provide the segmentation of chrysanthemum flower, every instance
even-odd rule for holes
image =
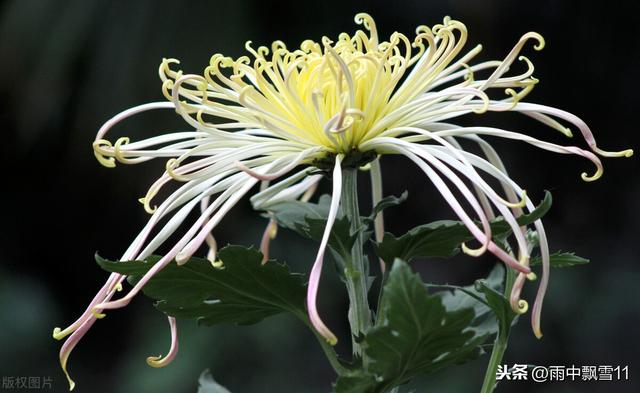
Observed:
[[[205,242],[210,248],[208,258],[216,264],[216,245],[212,232],[228,211],[260,182],[260,191],[251,198],[255,208],[266,209],[274,201],[309,198],[321,177],[313,173],[313,165],[328,158],[333,162],[333,189],[330,210],[322,242],[310,271],[307,306],[312,325],[332,344],[338,340],[320,318],[315,304],[327,241],[340,205],[342,162],[357,153],[377,157],[389,154],[404,156],[420,168],[479,243],[478,249],[462,245],[464,252],[476,256],[488,251],[519,273],[511,295],[512,308],[523,314],[528,304],[519,295],[526,279],[536,279],[529,266],[530,244],[515,218],[525,209],[534,209],[524,190],[509,177],[499,157],[484,137],[503,138],[527,143],[555,153],[580,155],[595,164],[594,175],[582,174],[584,181],[593,181],[602,175],[601,157],[631,156],[633,151],[607,152],[598,148],[589,127],[575,115],[556,108],[522,101],[538,82],[531,62],[519,53],[532,40],[536,51],[544,48],[544,40],[538,33],[525,33],[503,60],[470,64],[481,50],[481,45],[463,53],[467,35],[465,24],[448,18],[431,28],[419,25],[413,40],[397,32],[381,43],[372,17],[359,13],[354,20],[365,28],[350,35],[342,33],[335,42],[325,36],[319,43],[307,39],[294,51],[278,40],[270,48],[245,45],[249,55],[235,59],[219,54],[213,55],[202,76],[175,70],[178,60],[164,59],[159,69],[165,101],[140,105],[116,115],[100,128],[93,145],[96,157],[105,166],[142,163],[157,158],[166,161],[166,169],[140,201],[152,216],[120,260],[143,260],[153,253],[181,228],[187,227],[170,249],[125,296],[112,300],[125,277],[113,273],[78,320],[65,329],[54,329],[54,338],[70,336],[59,352],[64,373],[70,351],[105,310],[125,307],[155,274],[170,263],[184,264]],[[575,127],[583,136],[590,150],[550,143],[521,133],[490,127],[461,127],[448,122],[461,115],[504,111],[519,112],[571,138],[572,134],[565,122]],[[106,134],[116,124],[135,114],[157,109],[174,109],[194,130],[164,134],[138,141],[122,137],[110,143]],[[542,262],[542,275],[532,312],[533,332],[540,338],[540,312],[549,277],[549,251],[543,226],[539,219],[534,225],[539,237]],[[512,228],[518,250],[510,254],[494,243],[489,223],[497,211]],[[148,358],[149,365],[160,367],[170,362],[178,351],[175,320],[169,317],[173,340],[168,356]],[[382,198],[379,159],[371,167],[374,203]],[[160,190],[173,180],[182,185],[156,207],[153,200]],[[272,219],[263,236],[260,246],[267,260],[269,239],[275,236],[276,224]],[[463,149],[458,140],[468,140],[481,146],[482,156]],[[527,70],[514,76],[507,73],[517,59]],[[380,214],[375,221],[376,239],[380,239],[384,230]],[[502,190],[495,190],[484,178],[497,178]],[[201,213],[194,221],[188,221],[189,213],[199,206]]]

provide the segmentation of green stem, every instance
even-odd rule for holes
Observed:
[[[481,389],[481,393],[491,393],[494,391],[496,384],[496,373],[499,365],[501,364],[503,357],[508,345],[509,331],[510,326],[505,329],[499,327],[498,334],[495,340],[491,355],[491,357],[486,371],[483,385]],[[504,291],[504,295],[508,298],[514,283],[516,275],[512,269],[507,268]]]
[[[496,374],[498,365],[500,365],[507,347],[508,337],[508,332],[499,331],[498,335],[496,338],[492,351],[491,356],[481,391],[481,393],[492,393],[496,384]]]
[[[368,266],[363,254],[363,236],[359,234],[351,251],[351,257],[345,261],[345,277],[350,303],[348,317],[351,329],[352,337],[353,353],[360,356],[362,351],[356,339],[371,326],[371,314],[368,303]],[[357,188],[357,169],[345,167],[342,171],[342,188],[341,205],[343,213],[349,218],[351,226],[351,233],[359,233],[362,224],[360,219]]]

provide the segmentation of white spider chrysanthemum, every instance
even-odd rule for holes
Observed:
[[[481,245],[475,250],[462,245],[466,254],[479,255],[488,250],[519,273],[511,295],[512,308],[523,314],[528,306],[519,296],[526,278],[535,279],[529,265],[530,244],[515,218],[525,209],[534,209],[524,190],[509,177],[498,155],[484,137],[497,137],[525,142],[548,151],[584,156],[596,166],[595,175],[582,174],[584,181],[596,180],[603,172],[598,155],[611,157],[630,156],[633,151],[607,152],[599,149],[588,126],[576,116],[556,108],[521,101],[539,81],[533,77],[533,63],[519,54],[529,40],[535,41],[534,50],[543,49],[544,39],[537,33],[526,33],[503,60],[468,64],[482,50],[480,45],[461,55],[468,34],[465,25],[449,18],[434,27],[418,26],[413,42],[401,33],[393,33],[388,40],[380,43],[374,21],[368,14],[357,14],[355,20],[367,30],[357,30],[353,36],[342,33],[335,42],[324,36],[320,43],[308,40],[292,52],[280,41],[274,42],[270,48],[245,46],[250,55],[234,59],[215,53],[203,75],[184,74],[171,68],[178,60],[165,59],[159,68],[163,91],[168,101],[143,104],[120,113],[102,126],[93,145],[97,159],[108,168],[120,163],[135,164],[158,158],[166,160],[166,169],[141,201],[152,217],[120,259],[143,260],[156,251],[179,228],[188,227],[164,255],[125,296],[112,301],[125,276],[113,273],[77,321],[65,329],[54,329],[57,340],[71,334],[61,349],[60,358],[65,374],[69,353],[104,310],[123,307],[140,291],[150,278],[173,260],[182,265],[205,243],[210,247],[208,258],[215,263],[216,245],[211,232],[233,206],[259,182],[263,186],[251,199],[256,208],[265,209],[277,200],[308,199],[322,176],[313,173],[314,164],[329,158],[333,166],[333,192],[325,232],[310,274],[307,303],[311,324],[332,344],[337,340],[318,315],[316,298],[324,253],[340,201],[342,162],[357,152],[377,156],[388,154],[402,155],[417,164]],[[570,137],[572,132],[559,121],[569,122],[581,132],[590,150],[550,143],[519,133],[491,127],[461,127],[447,122],[452,118],[471,113],[479,114],[494,111],[520,112]],[[124,136],[112,143],[105,139],[108,131],[119,122],[135,114],[156,109],[172,109],[182,116],[194,130],[164,134],[135,142]],[[539,238],[542,261],[542,276],[532,312],[533,331],[540,338],[540,311],[549,276],[549,250],[541,220],[534,222]],[[512,228],[517,244],[517,255],[509,254],[493,242],[489,221],[495,217],[494,208]],[[149,365],[159,367],[171,362],[177,350],[175,319],[169,317],[173,344],[166,358],[148,358]],[[156,207],[151,203],[159,191],[173,180],[182,185]],[[377,159],[371,167],[375,203],[381,199],[380,167]],[[260,246],[267,259],[269,239],[275,236],[276,223],[270,220]],[[478,144],[484,153],[479,155],[464,150],[458,142],[461,138]],[[526,72],[510,76],[506,74],[516,59],[526,66]],[[376,239],[381,239],[383,228],[381,215],[375,221]],[[498,179],[503,191],[494,190],[483,177]],[[201,213],[192,223],[187,216],[199,205]],[[270,185],[270,181],[285,176],[284,180]],[[488,95],[497,89],[501,98]]]

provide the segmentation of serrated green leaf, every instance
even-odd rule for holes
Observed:
[[[389,233],[385,233],[382,242],[374,246],[377,255],[387,263],[391,263],[396,258],[410,262],[413,258],[424,257],[438,257],[447,258],[456,255],[460,250],[460,245],[464,242],[474,239],[464,224],[460,221],[443,220],[417,226],[400,237],[396,237]],[[517,220],[520,225],[529,225],[546,214],[551,206],[552,200],[551,194],[547,190],[542,202],[533,212],[521,216]],[[491,222],[492,234],[498,239],[506,237],[511,233],[511,229],[506,221],[502,217]]]
[[[425,284],[429,288],[436,288],[447,289],[444,291],[436,292],[434,295],[440,296],[447,311],[450,312],[461,309],[470,308],[474,310],[474,318],[470,325],[476,332],[477,335],[491,335],[497,333],[498,325],[496,322],[496,314],[489,305],[484,293],[476,289],[476,284],[464,287],[449,285]],[[484,282],[488,287],[498,292],[502,290],[505,272],[504,267],[497,263]]]
[[[405,234],[397,238],[389,232],[385,233],[382,242],[375,246],[376,254],[380,257],[388,264],[393,262],[396,258],[409,261],[417,257],[451,257],[457,254],[461,243],[470,240],[471,236],[465,226],[461,222],[455,221],[443,220],[421,225],[412,229]]]
[[[550,266],[559,268],[572,266],[586,264],[591,260],[578,256],[571,252],[557,252],[550,255]],[[538,256],[530,259],[530,265],[533,266],[538,265],[542,263],[542,258]]]
[[[496,264],[494,268],[486,279],[477,280],[473,286],[468,286],[462,287],[451,285],[441,285],[427,284],[427,287],[436,288],[442,288],[450,290],[436,293],[443,297],[443,303],[448,310],[457,308],[472,307],[475,312],[475,318],[471,325],[477,332],[477,334],[486,334],[491,335],[497,333],[499,330],[507,332],[514,322],[518,315],[512,309],[508,300],[502,293],[503,289],[505,269],[501,264]]]
[[[494,288],[492,288],[486,280],[477,280],[475,284],[476,290],[482,293],[487,304],[494,313],[497,319],[500,331],[508,331],[518,315],[513,311],[507,298],[500,292]]]
[[[418,275],[413,273],[408,265],[400,260],[395,260],[384,289],[377,324],[367,331],[361,344],[364,349],[363,368],[339,379],[336,384],[336,392],[356,392],[355,387],[366,393],[385,392],[391,388],[405,383],[417,375],[431,373],[449,365],[461,363],[476,357],[481,352],[479,347],[485,340],[488,335],[478,335],[474,329],[470,328],[475,316],[474,309],[470,307],[454,310],[447,310],[440,296],[430,295]]]
[[[132,276],[141,275],[145,273],[148,269],[147,265],[144,261],[124,262],[115,262],[102,258],[97,252],[94,256],[97,264],[104,270],[111,272],[119,273],[128,276]],[[156,256],[149,258],[152,260],[156,260]]]
[[[262,266],[262,254],[257,250],[240,246],[227,246],[219,251],[218,257],[225,264],[223,269],[215,269],[207,259],[192,258],[180,267],[172,262],[153,277],[143,288],[145,295],[157,300],[156,307],[167,314],[180,318],[196,319],[200,324],[211,325],[222,323],[250,324],[258,322],[266,317],[287,311],[300,316],[305,314],[304,300],[306,295],[306,290],[300,275],[290,273],[287,267],[272,260]],[[138,279],[152,267],[159,257],[154,256],[145,261],[115,262],[107,261],[101,258],[97,260],[103,269],[132,276],[134,280]]]

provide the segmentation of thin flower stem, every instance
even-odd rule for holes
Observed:
[[[498,365],[501,363],[505,350],[506,352],[508,337],[508,332],[499,331],[498,335],[496,338],[487,370],[485,376],[484,382],[480,393],[491,393],[495,389],[496,383],[496,373]]]
[[[353,353],[360,356],[362,351],[356,339],[371,326],[371,314],[368,302],[368,266],[363,253],[363,242],[361,234],[359,234],[351,251],[351,257],[346,260],[344,273],[350,302],[348,317],[351,329]],[[342,175],[343,182],[342,189],[341,204],[343,212],[350,221],[352,234],[360,231],[362,225],[359,212],[357,188],[357,169],[351,168],[344,168]]]
[[[499,328],[498,334],[495,340],[490,359],[485,376],[483,385],[480,393],[492,393],[496,386],[496,374],[498,366],[501,364],[503,357],[508,345],[509,331],[511,327],[507,327],[507,329],[503,329]],[[505,283],[504,294],[508,297],[511,291],[516,275],[512,269],[507,269]]]

